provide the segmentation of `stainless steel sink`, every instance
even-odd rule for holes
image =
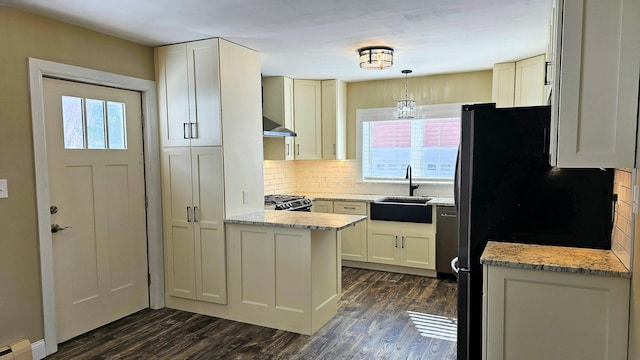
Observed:
[[[432,206],[426,204],[432,198],[413,198],[391,197],[387,197],[374,202],[370,206],[370,220],[392,221],[420,223],[432,223]]]

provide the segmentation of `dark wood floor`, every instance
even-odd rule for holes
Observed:
[[[456,281],[349,268],[343,268],[343,296],[336,316],[312,337],[170,309],[152,310],[147,309],[61,344],[58,352],[45,359],[325,359],[424,359],[443,360],[456,358],[455,326],[457,285]]]

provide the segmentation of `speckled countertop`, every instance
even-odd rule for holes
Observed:
[[[398,198],[403,199],[421,198],[424,196],[417,196],[409,197],[411,196],[392,195],[370,194],[328,194],[304,194],[313,200],[339,201],[366,202],[374,202],[382,199],[386,197]],[[431,197],[432,199],[426,204],[440,206],[454,206],[454,199],[450,197]]]
[[[612,251],[606,250],[589,249],[554,246],[522,244],[489,241],[481,257],[480,262],[487,265],[540,270],[597,275],[614,277],[631,278],[631,273],[613,253]]]
[[[315,230],[341,230],[358,222],[366,220],[366,216],[310,212],[286,211],[268,210],[267,210],[237,216],[225,219],[225,223],[234,224],[240,224],[291,228]]]

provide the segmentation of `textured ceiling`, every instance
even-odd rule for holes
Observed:
[[[401,69],[413,69],[413,76],[490,69],[494,63],[517,60],[545,53],[553,0],[322,0],[108,0],[0,0],[2,4],[54,18],[146,45],[155,46],[214,37],[221,37],[261,52],[263,74],[310,79],[337,79],[355,81],[402,77]],[[356,49],[368,45],[386,45],[395,49],[394,66],[384,70],[363,70],[358,67]]]

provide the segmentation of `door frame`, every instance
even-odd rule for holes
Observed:
[[[150,275],[149,294],[149,306],[153,309],[164,308],[164,285],[160,162],[157,91],[155,82],[143,79],[33,58],[28,58],[34,156],[36,183],[39,246],[45,346],[47,356],[58,351],[56,329],[52,239],[50,229],[51,219],[49,211],[50,201],[45,126],[43,85],[42,78],[47,77],[80,82],[96,85],[113,87],[140,92],[142,104],[145,184],[148,205],[146,211],[147,231],[148,270]]]

